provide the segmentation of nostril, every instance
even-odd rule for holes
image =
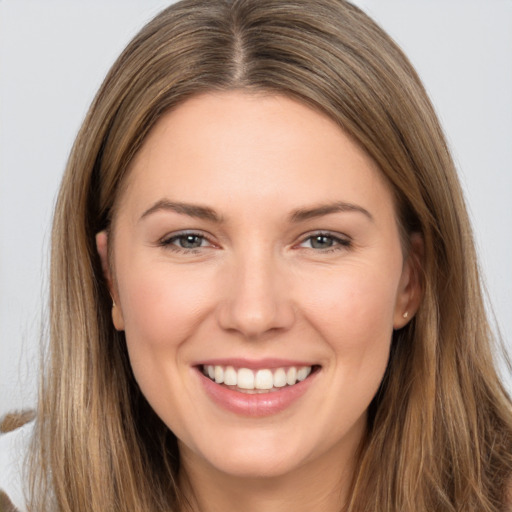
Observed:
[[[238,332],[248,339],[256,339],[288,329],[293,325],[295,316],[292,310],[285,304],[274,305],[269,300],[264,304],[252,302],[234,302],[225,305],[219,313],[219,323],[222,329],[232,332]]]

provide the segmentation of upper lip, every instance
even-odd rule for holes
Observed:
[[[236,368],[261,369],[270,369],[288,367],[302,367],[315,366],[315,363],[310,361],[275,358],[254,359],[240,358],[214,358],[199,361],[192,366],[231,366]]]

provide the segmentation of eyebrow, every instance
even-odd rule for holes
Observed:
[[[360,206],[340,201],[329,204],[320,205],[309,208],[303,208],[295,210],[290,216],[290,220],[292,223],[296,223],[315,218],[324,216],[335,213],[344,212],[358,212],[363,214],[374,223],[374,218],[369,211]]]
[[[139,221],[158,211],[169,211],[188,216],[217,223],[222,223],[223,219],[211,208],[204,206],[192,204],[170,201],[166,199],[163,199],[158,201],[141,215]]]
[[[213,209],[205,206],[187,203],[176,202],[165,199],[161,199],[144,212],[140,217],[139,221],[156,212],[161,211],[171,211],[180,214],[221,224],[224,220],[218,213]],[[367,218],[373,222],[374,218],[369,211],[360,206],[345,202],[340,201],[332,203],[320,205],[309,208],[301,208],[293,211],[289,216],[290,223],[299,223],[311,219],[324,216],[335,213],[346,212],[358,212],[364,214]]]

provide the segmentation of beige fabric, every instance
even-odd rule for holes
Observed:
[[[12,431],[21,427],[27,423],[33,420],[35,416],[35,412],[32,410],[19,411],[21,412],[10,413],[6,414],[0,421],[0,433],[6,433]],[[0,512],[2,512],[1,508]]]
[[[0,490],[0,512],[19,512],[19,508],[18,510],[12,503],[7,495],[4,491]]]

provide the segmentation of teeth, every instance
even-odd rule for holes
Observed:
[[[238,369],[237,378],[237,386],[242,389],[254,389],[254,384],[255,378],[254,374],[251,370],[244,368]]]
[[[278,387],[277,388],[285,386],[287,382],[286,379],[286,373],[284,369],[280,368],[275,371],[275,372],[273,376],[273,381],[274,387]]]
[[[271,370],[265,369],[261,370],[258,370],[255,377],[254,382],[254,387],[257,389],[271,389],[273,386],[273,376]]]
[[[310,373],[311,372],[311,368],[309,367],[302,367],[304,368],[300,368],[297,372],[297,379],[298,381],[302,381],[306,379]]]
[[[231,366],[207,365],[202,368],[204,374],[217,383],[235,387],[244,390],[271,390],[274,388],[281,388],[287,385],[291,386],[306,379],[310,374],[312,370],[311,366],[297,368],[293,367],[272,369],[260,369],[256,371],[245,368],[239,368],[238,370]]]
[[[215,366],[214,371],[214,379],[216,383],[223,383],[224,379],[224,371],[222,367],[220,366]]]
[[[235,369],[231,366],[229,366],[225,369],[224,376],[224,383],[227,385],[237,385],[237,373]]]
[[[297,377],[297,369],[294,367],[290,367],[287,372],[286,375],[286,380],[288,385],[292,385],[296,383]]]

